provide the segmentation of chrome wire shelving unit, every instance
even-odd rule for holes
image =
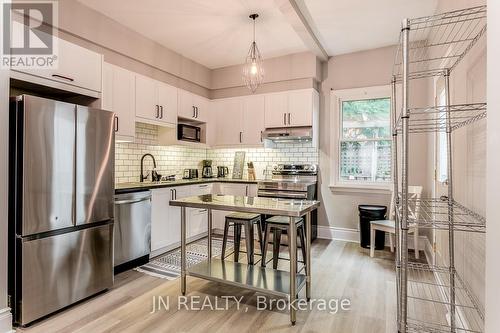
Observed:
[[[456,201],[453,190],[452,135],[454,131],[486,117],[487,103],[476,103],[455,105],[451,104],[450,89],[450,75],[460,62],[486,32],[486,5],[426,17],[403,20],[399,47],[397,51],[393,73],[392,88],[393,95],[392,112],[394,199],[396,206],[396,262],[398,305],[398,331],[402,333],[413,332],[426,332],[479,333],[484,332],[484,315],[481,307],[455,268],[455,232],[486,233],[486,222],[485,218]],[[448,194],[439,198],[411,198],[408,193],[409,163],[408,149],[412,134],[446,132],[447,150]],[[448,265],[444,267],[412,262],[408,255],[408,231],[414,226],[448,231]],[[412,80],[440,76],[445,79],[445,105],[425,108],[410,108],[409,101]],[[396,86],[402,84],[401,112],[396,111]],[[420,213],[416,219],[411,211],[418,207]]]
[[[420,206],[420,214],[417,220],[409,218],[408,222],[409,226],[414,224],[423,229],[427,228],[439,230],[449,230],[450,226],[449,206],[450,202],[446,196],[441,198],[432,198],[408,199],[408,206],[413,207]],[[455,231],[485,233],[486,229],[486,222],[485,218],[474,212],[456,201],[452,201],[453,217],[453,227]],[[401,198],[397,206],[397,213],[401,218]]]
[[[454,11],[432,16],[408,20],[408,26],[410,27],[408,45],[405,51],[403,47],[403,34],[401,34],[400,46],[397,52],[393,74],[400,83],[404,78],[413,79],[444,75],[447,70],[452,71],[468,52],[486,32],[486,5]],[[408,73],[404,74],[403,51],[409,54]]]

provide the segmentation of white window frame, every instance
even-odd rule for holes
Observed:
[[[357,192],[388,193],[392,187],[392,181],[384,182],[345,181],[340,179],[340,144],[342,132],[341,130],[342,122],[341,106],[343,101],[368,99],[391,98],[391,85],[385,85],[381,86],[376,86],[351,89],[335,90],[331,90],[330,95],[330,105],[331,115],[330,119],[331,137],[331,171],[332,169],[330,187],[335,191]],[[391,106],[390,122],[392,118],[392,108]]]

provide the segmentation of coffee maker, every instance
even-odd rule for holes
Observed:
[[[202,163],[203,168],[202,169],[202,178],[211,178],[213,177],[212,168],[212,160],[203,160]]]

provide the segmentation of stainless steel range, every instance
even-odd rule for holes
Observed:
[[[317,200],[317,186],[318,168],[316,164],[277,164],[272,167],[272,178],[268,180],[259,181],[258,186],[258,197],[269,197],[281,199]],[[312,239],[317,238],[317,212],[313,211],[311,215],[312,227]]]

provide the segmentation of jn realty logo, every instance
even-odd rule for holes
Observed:
[[[1,9],[2,28],[1,41],[1,63],[0,67],[4,68],[19,69],[53,69],[57,67],[57,45],[56,30],[58,13],[57,10],[57,1],[41,1],[34,0],[30,1],[21,1],[3,2]]]

